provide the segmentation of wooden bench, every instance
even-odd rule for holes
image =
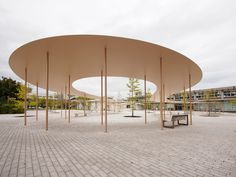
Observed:
[[[177,125],[183,125],[188,126],[188,114],[179,114],[175,115],[172,115],[171,120],[169,121],[164,120],[163,123],[163,127],[169,128],[173,128],[175,127],[175,123],[177,120]],[[181,120],[185,120],[187,122],[185,123],[180,123]],[[171,122],[171,125],[166,125],[167,122]]]

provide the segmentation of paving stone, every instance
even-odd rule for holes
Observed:
[[[23,119],[12,115],[0,115],[0,176],[32,176],[36,177],[43,176],[48,176],[52,177],[57,176],[63,177],[76,176],[112,177],[117,176],[137,177],[160,176],[170,177],[181,176],[203,176],[207,177],[218,176],[227,176],[236,177],[236,114],[223,113],[218,117],[206,117],[200,116],[204,113],[193,112],[193,126],[179,126],[173,129],[168,129],[160,130],[159,112],[153,112],[148,114],[148,124],[144,126],[144,117],[143,111],[137,111],[135,112],[143,118],[125,118],[124,115],[130,114],[129,112],[123,113],[108,114],[108,133],[104,133],[103,128],[100,124],[100,117],[99,113],[91,113],[86,117],[71,117],[71,121],[70,125],[63,117],[55,113],[49,113],[49,131],[44,131],[45,111],[39,111],[39,120],[35,122],[35,117],[27,117],[27,128],[23,124]],[[29,111],[29,114],[34,115],[34,112]]]

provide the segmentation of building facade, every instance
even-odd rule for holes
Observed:
[[[229,87],[213,88],[209,89],[195,90],[192,91],[192,95],[193,109],[196,111],[205,111],[226,112],[236,112],[236,86],[233,86]],[[173,103],[176,110],[181,110],[188,109],[189,105],[189,94],[186,90],[185,94],[182,92],[175,94],[171,95],[168,99],[171,103]]]

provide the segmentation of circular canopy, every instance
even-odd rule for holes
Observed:
[[[188,88],[189,73],[191,76],[191,84],[192,86],[198,83],[202,77],[202,71],[198,65],[185,56],[177,52],[159,45],[132,39],[118,37],[94,35],[71,35],[67,36],[61,36],[45,38],[28,43],[15,50],[10,57],[9,64],[13,71],[20,77],[24,79],[25,68],[27,67],[28,73],[28,82],[35,85],[38,82],[39,87],[46,88],[46,55],[49,51],[49,90],[59,92],[64,91],[65,85],[68,85],[69,74],[71,77],[71,83],[79,79],[89,77],[100,76],[102,70],[104,70],[105,52],[105,47],[107,50],[107,64],[108,76],[130,77],[141,79],[146,75],[148,81],[155,83],[159,89],[160,83],[160,59],[162,56],[163,83],[165,84],[165,94],[168,95],[183,90],[184,86]],[[73,88],[71,93],[77,95],[83,94]]]

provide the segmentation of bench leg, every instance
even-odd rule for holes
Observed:
[[[174,126],[174,121],[170,121],[173,123],[169,126],[165,125],[165,122],[163,122],[163,127],[168,128],[172,128],[173,130]]]

